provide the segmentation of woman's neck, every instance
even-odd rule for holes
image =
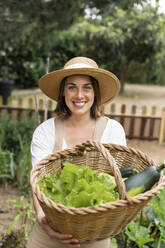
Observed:
[[[69,117],[66,121],[68,125],[71,125],[77,127],[75,126],[79,126],[79,127],[84,125],[88,125],[86,124],[90,122],[95,122],[95,120],[89,115],[77,116],[73,115]]]

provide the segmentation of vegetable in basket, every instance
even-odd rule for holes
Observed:
[[[140,172],[136,174],[129,177],[123,182],[125,182],[126,190],[129,196],[134,196],[138,194],[143,193],[151,189],[154,184],[159,181],[161,174],[161,169],[162,171],[165,167],[165,164],[163,164],[157,167],[155,166],[151,166]]]
[[[127,167],[119,168],[122,178],[126,178],[132,175],[134,175],[138,173],[138,170],[137,172],[136,168],[129,166],[125,166]],[[113,173],[110,173],[108,174],[113,175]]]
[[[85,165],[76,165],[66,161],[63,163],[64,167],[59,174],[48,174],[46,175],[38,181],[39,186],[42,192],[49,198],[55,202],[66,206],[70,206],[78,208],[81,207],[96,206],[119,199],[119,196],[117,192],[115,192],[116,185],[115,178],[112,176],[102,172],[100,173],[96,171],[86,167]]]

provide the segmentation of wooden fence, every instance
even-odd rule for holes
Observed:
[[[125,130],[127,138],[130,139],[137,138],[135,139],[157,140],[161,143],[165,141],[165,109],[163,108],[161,115],[160,117],[154,115],[155,112],[153,107],[153,114],[149,116],[147,115],[146,114],[147,107],[144,106],[142,109],[142,114],[140,115],[139,116],[136,112],[136,107],[138,106],[133,105],[131,109],[131,114],[126,113],[126,106],[124,105],[121,106],[121,110],[122,110],[120,114],[115,114],[115,105],[111,105],[111,112],[109,113],[106,112],[105,115],[118,121],[122,124]],[[35,116],[37,117],[39,122],[41,122],[48,118],[55,116],[53,110],[48,109],[46,113],[43,107],[43,105],[41,109],[41,102],[36,109],[30,108],[26,108],[14,107],[16,108],[11,107],[7,107],[1,106],[0,109],[0,115],[8,113],[12,116],[12,119],[18,119],[22,117],[24,113],[27,113],[30,117]],[[105,108],[101,108],[101,112],[104,113]]]
[[[128,105],[116,103],[106,104],[102,109],[102,113],[103,112],[108,115],[133,115],[144,116],[161,117],[162,112],[165,111],[165,103],[163,108],[160,106],[153,106],[139,105],[141,104],[136,105],[132,104],[133,105]],[[14,108],[13,107],[17,108],[34,109],[38,108],[36,109],[44,110],[46,106],[47,110],[53,111],[56,105],[56,102],[51,100],[52,99],[45,98],[43,94],[40,95],[28,96],[13,98],[9,97],[8,104],[6,107]],[[4,107],[2,104],[2,99],[0,95],[0,107]]]

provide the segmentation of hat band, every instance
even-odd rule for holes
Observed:
[[[96,68],[87,64],[81,63],[75,63],[77,64],[73,64],[65,67],[65,69],[69,69],[80,68]]]

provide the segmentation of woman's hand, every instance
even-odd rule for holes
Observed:
[[[63,234],[56,232],[49,226],[44,213],[41,209],[37,215],[37,218],[38,222],[43,229],[48,235],[51,239],[54,239],[59,242],[69,247],[73,247],[76,248],[80,247],[79,241],[78,240],[73,238],[72,235],[68,234]]]

